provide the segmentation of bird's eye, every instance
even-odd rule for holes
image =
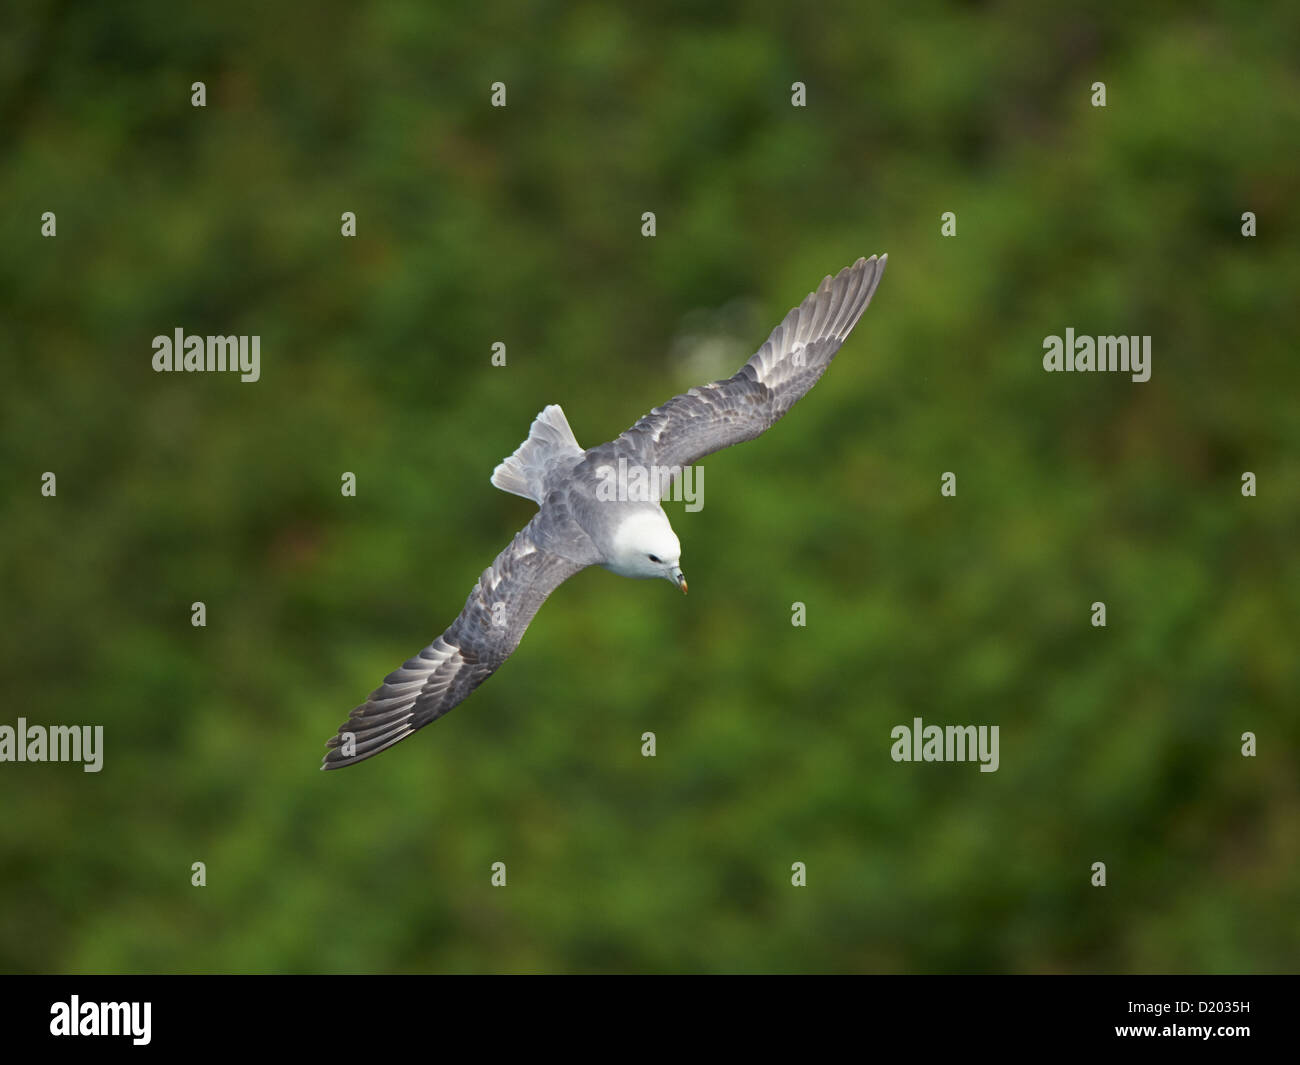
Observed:
[[[648,555],[649,560],[655,563],[661,563],[661,559],[657,557],[657,556],[653,554]]]

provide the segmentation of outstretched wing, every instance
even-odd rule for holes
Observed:
[[[612,443],[660,468],[686,465],[723,448],[755,438],[772,426],[816,383],[870,302],[885,268],[887,255],[859,260],[833,278],[829,277],[775,328],[765,343],[734,376],[683,393],[650,412]]]
[[[556,536],[554,511],[540,511],[480,577],[457,620],[418,655],[388,675],[363,705],[356,708],[329,743],[322,769],[336,769],[354,765],[394,745],[452,709],[501,666],[518,645],[528,624],[554,589],[590,563],[556,554],[543,545]]]

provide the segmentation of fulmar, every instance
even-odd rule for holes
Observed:
[[[626,578],[664,578],[687,592],[679,541],[660,503],[673,477],[705,456],[759,436],[779,420],[818,381],[870,302],[888,261],[884,254],[860,260],[824,281],[784,318],[754,355],[732,376],[683,393],[651,411],[615,440],[584,450],[577,442],[561,407],[550,404],[538,414],[524,443],[492,472],[491,485],[537,502],[539,510],[479,578],[458,618],[419,654],[388,675],[329,740],[321,769],[346,768],[380,753],[450,711],[498,669],[514,651],[541,604],[565,579],[594,564]],[[648,492],[610,491],[612,470],[656,471],[640,480]]]

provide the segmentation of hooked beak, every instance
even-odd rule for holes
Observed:
[[[671,575],[672,579],[676,582],[683,594],[687,594],[688,590],[687,582],[681,569],[678,567],[673,569]]]

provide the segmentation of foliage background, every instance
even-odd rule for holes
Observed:
[[[621,12],[599,4],[70,5],[19,0],[0,41],[0,353],[2,721],[104,724],[106,766],[0,765],[0,969],[23,972],[544,971],[1237,972],[1300,968],[1300,803],[1296,751],[1300,403],[1296,365],[1300,10],[1283,2],[1116,5],[670,3]],[[703,511],[672,506],[692,595],[587,570],[555,593],[502,673],[436,726],[352,772],[318,773],[322,742],[380,678],[450,623],[477,575],[532,511],[486,482],[546,402],[560,402],[585,445],[608,439],[674,392],[732,371],[824,273],[885,250],[891,265],[871,309],[821,385],[768,437],[708,460]],[[151,372],[151,340],[175,329],[262,336],[262,381]],[[1001,770],[891,762],[889,730],[913,720],[1001,725]],[[1153,335],[1153,378],[1043,373],[1042,340],[1065,330]],[[639,757],[642,731],[658,733],[658,758]],[[495,80],[508,83],[508,108],[487,106]],[[508,862],[509,887],[488,886],[495,860]],[[39,237],[44,210],[58,213],[58,238]],[[808,888],[789,886],[794,860],[808,863]],[[344,210],[358,213],[357,239],[338,234]],[[192,81],[208,83],[208,107],[190,107]],[[339,495],[342,471],[358,474],[358,498]],[[493,341],[508,343],[508,367],[489,366]],[[208,887],[189,886],[193,861],[207,862]],[[1258,474],[1258,498],[1241,497],[1242,471]],[[1258,758],[1239,754],[1244,730],[1259,735]],[[793,81],[807,83],[808,107],[789,106]],[[946,470],[959,474],[955,500],[937,491]],[[658,212],[658,237],[639,235],[645,210]],[[945,210],[958,213],[958,237],[939,236]],[[1089,886],[1095,860],[1108,863],[1108,887]],[[208,604],[207,628],[189,625],[194,600]],[[1108,604],[1106,629],[1088,623],[1095,600]]]

